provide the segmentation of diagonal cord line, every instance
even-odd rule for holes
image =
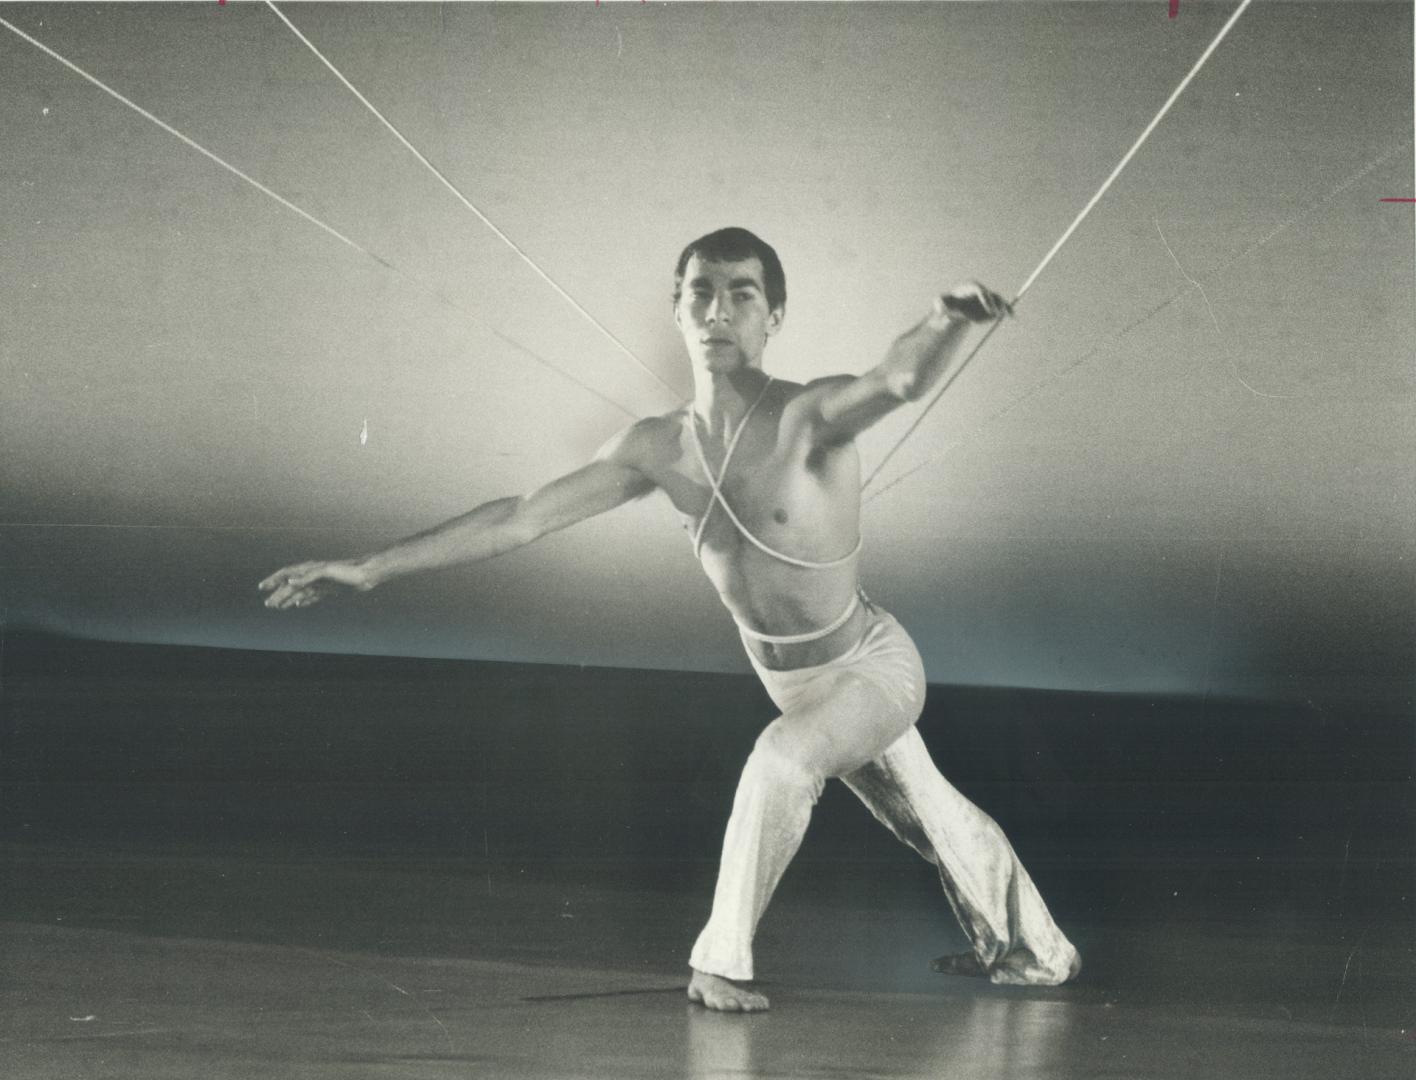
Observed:
[[[231,173],[351,248],[390,268],[385,260],[312,215],[230,163],[205,148],[150,112],[88,73],[44,44],[1,17],[0,25],[12,32],[104,92]]]
[[[1186,297],[1195,286],[1188,283],[1184,288],[1143,312],[1060,370],[1040,380],[984,419],[968,434],[972,435],[1031,400],[1045,389],[1088,363],[1139,327]],[[1326,194],[1280,222],[1264,235],[1211,271],[1213,278],[1223,275],[1296,225],[1304,221],[1400,152],[1413,145],[1413,139],[1409,138],[1390,147],[1338,183]],[[936,454],[932,455],[893,478],[882,487],[876,489],[865,501],[872,502],[914,474],[942,459],[963,442],[962,438]]]
[[[637,413],[602,393],[566,370],[540,356],[528,347],[493,326],[387,260],[311,214],[189,137],[0,16],[0,25],[35,47],[119,102],[259,191],[352,249],[366,256],[381,266],[476,322],[505,343],[625,414],[637,418]]]
[[[1201,69],[1253,0],[1242,0],[1242,2],[1192,67],[1095,194],[1020,288],[1014,303],[1024,295],[1111,186]]]
[[[410,153],[434,175],[459,201],[500,239],[542,279],[634,363],[677,397],[684,395],[647,365],[622,341],[537,264],[535,260],[477,207],[422,153],[349,80],[286,16],[272,0],[265,0],[268,7],[315,56],[389,131]]]
[[[987,330],[961,362],[956,366],[933,395],[924,408],[919,411],[910,425],[866,478],[862,485],[862,490],[868,488],[904,443],[920,426],[933,406],[949,388],[991,337],[1002,322],[1001,318],[991,323]]]
[[[1105,194],[1156,128],[1253,0],[1243,0],[1238,7],[1099,188],[1021,286],[1009,306],[1014,308]],[[868,476],[862,487],[868,487],[941,398],[943,394],[977,354],[999,324],[996,320],[988,332],[957,366],[944,383],[931,397],[902,437],[898,439]]]

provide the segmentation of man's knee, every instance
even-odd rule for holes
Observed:
[[[772,723],[760,734],[744,768],[743,777],[773,785],[787,785],[807,790],[813,802],[820,796],[826,777],[803,746],[779,723]]]

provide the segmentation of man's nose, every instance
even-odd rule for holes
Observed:
[[[731,320],[731,309],[728,297],[724,294],[715,294],[710,301],[707,309],[706,316],[709,322],[726,322]]]

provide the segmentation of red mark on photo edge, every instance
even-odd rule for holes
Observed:
[[[1169,18],[1174,19],[1178,16],[1179,0],[1169,0]]]
[[[1390,203],[1416,203],[1416,198],[1383,198],[1379,201]]]

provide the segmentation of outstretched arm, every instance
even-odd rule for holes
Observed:
[[[993,321],[1010,311],[1007,301],[974,281],[958,286],[937,298],[929,315],[894,341],[881,364],[860,377],[844,376],[824,379],[812,384],[817,442],[827,445],[847,442],[902,404],[923,398],[937,385],[971,324]]]
[[[364,592],[392,578],[458,564],[488,559],[534,541],[540,537],[623,504],[650,491],[654,485],[639,467],[634,447],[636,430],[633,426],[609,442],[588,465],[551,482],[530,494],[488,501],[465,514],[369,555],[345,560],[306,562],[284,567],[263,580],[258,587],[269,594],[264,605],[279,609],[307,606],[344,587]]]

